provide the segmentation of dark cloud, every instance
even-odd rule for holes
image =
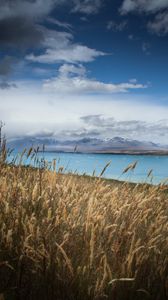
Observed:
[[[64,4],[72,8],[73,11],[76,12],[96,13],[102,5],[103,0],[86,0],[82,1],[78,0],[73,0],[69,1],[65,0],[14,0],[0,0],[0,43],[1,47],[9,48],[15,48],[23,50],[27,50],[30,48],[34,48],[39,47],[41,43],[45,38],[45,34],[43,29],[45,29],[38,25],[45,20],[49,20],[53,23],[60,27],[64,28],[67,30],[72,30],[71,25],[66,23],[61,22],[54,18],[49,15],[55,7],[58,7]]]
[[[53,63],[58,61],[59,51],[61,46],[62,52],[60,53],[69,52],[64,55],[61,54],[61,58],[65,56],[66,62],[70,52],[75,52],[73,61],[79,58],[79,55],[81,60],[81,54],[78,52],[83,52],[84,56],[89,54],[89,58],[84,57],[84,61],[88,61],[102,53],[80,45],[73,45],[71,42],[73,35],[67,32],[57,31],[46,28],[47,21],[65,29],[71,32],[72,28],[70,24],[61,22],[54,18],[51,12],[54,12],[54,9],[62,5],[66,5],[71,10],[75,12],[85,12],[88,14],[98,12],[104,0],[86,0],[82,1],[78,0],[22,0],[0,0],[0,46],[2,51],[10,54],[10,56],[17,57],[18,62],[23,60],[28,57],[33,57],[32,61],[36,61],[36,57],[45,58],[44,60],[37,60],[39,62],[45,62],[49,60]],[[0,74],[7,76],[12,70],[12,63],[2,56],[0,63]],[[70,42],[73,50],[70,49]],[[47,53],[42,54],[43,50]],[[29,56],[30,52],[34,54]],[[82,56],[82,62],[83,60],[83,54]]]
[[[0,62],[0,76],[6,76],[10,74],[12,70],[12,66],[13,64],[16,60],[9,56],[5,56]]]
[[[1,81],[3,82],[0,82],[0,89],[4,90],[7,89],[13,88],[17,88],[17,85],[13,83],[9,83],[5,81]]]
[[[26,53],[28,53],[29,49],[33,49],[40,48],[45,38],[44,32],[39,24],[43,19],[52,9],[57,1],[55,0],[50,0],[46,1],[42,0],[0,0],[0,48],[2,52],[11,53],[4,57],[2,56],[0,60],[0,76],[6,77],[11,73],[16,66],[24,57]],[[6,89],[11,87],[11,85],[3,81],[1,83],[1,89]]]
[[[22,17],[29,18],[37,20],[49,15],[52,10],[56,7],[58,7],[62,5],[64,5],[70,8],[72,13],[73,12],[80,12],[84,14],[94,14],[99,12],[105,1],[103,0],[46,0],[0,0],[0,8],[1,6],[0,15],[0,20],[5,19],[7,19],[13,17]]]
[[[9,18],[18,17],[23,17],[31,19],[36,19],[34,20],[40,19],[49,14],[52,9],[53,9],[55,5],[63,2],[63,0],[13,0],[0,0],[0,8],[1,6],[0,15],[0,20],[9,19]]]
[[[13,18],[6,19],[0,21],[0,39],[1,47],[8,47],[25,49],[33,47],[39,44],[43,39],[43,34],[39,27],[31,22],[30,20],[22,18],[15,17]]]
[[[40,22],[44,20],[44,19],[60,1],[56,0],[0,0],[0,41],[1,45],[16,47],[27,48],[37,46],[43,38],[43,33],[39,26]],[[62,0],[60,3],[64,2]]]

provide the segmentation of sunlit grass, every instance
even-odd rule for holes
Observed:
[[[46,161],[39,162],[36,151],[31,149],[19,157],[19,166],[5,163],[6,155],[2,150],[0,169],[0,294],[5,300],[20,299],[42,300],[63,299],[87,299],[133,300],[140,299],[166,300],[168,295],[168,188],[162,184],[158,186],[110,182],[102,179],[68,174],[64,175],[56,171],[57,160],[53,162],[49,169]],[[34,160],[36,168],[22,166],[25,157]],[[136,167],[135,163],[127,168],[132,169]],[[102,170],[100,177],[104,173],[108,165]]]

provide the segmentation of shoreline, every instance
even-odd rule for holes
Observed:
[[[73,151],[66,151],[48,150],[45,151],[39,150],[39,153],[55,153],[72,154],[103,154],[120,155],[133,155],[138,156],[142,155],[159,156],[168,156],[168,151],[135,151],[102,151],[87,152]]]
[[[72,177],[76,179],[81,180],[83,179],[89,182],[93,182],[97,180],[103,182],[108,185],[108,184],[112,186],[117,186],[128,185],[131,187],[139,186],[143,187],[143,186],[147,187],[152,186],[159,186],[162,184],[160,183],[142,182],[137,182],[133,181],[116,179],[104,177],[88,175],[86,174],[77,174],[69,172],[70,173],[65,173],[57,171],[56,172],[57,176],[64,177]],[[10,165],[16,168],[20,168],[19,167],[32,170],[32,171],[36,171],[40,169],[39,167],[35,167],[30,165],[20,165],[22,166],[16,165]],[[53,173],[55,171],[49,170],[49,172]],[[168,184],[164,184],[165,188],[167,185]],[[45,169],[42,171],[46,171],[48,169]]]

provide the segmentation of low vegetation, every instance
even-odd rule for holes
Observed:
[[[155,300],[168,300],[168,188],[163,185],[154,186],[145,184],[141,185],[136,184],[109,182],[99,178],[89,178],[69,174],[65,175],[55,171],[51,171],[44,167],[39,168],[25,167],[20,163],[17,167],[12,163],[7,165],[2,157],[0,165],[0,299],[11,300],[55,300],[91,300],[95,299],[126,300],[150,299]],[[30,150],[25,156],[32,156],[34,150]],[[52,169],[56,168],[57,161],[53,161]]]

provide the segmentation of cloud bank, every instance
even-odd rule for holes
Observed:
[[[64,64],[59,68],[58,72],[58,76],[50,79],[48,79],[44,82],[43,86],[47,91],[51,91],[53,92],[66,94],[73,93],[71,94],[94,93],[124,93],[134,89],[143,89],[147,88],[147,85],[138,83],[136,80],[125,83],[114,84],[112,83],[106,83],[92,79],[88,78],[86,73],[86,69],[81,65],[79,66]]]
[[[163,104],[155,105],[149,102],[149,97],[136,96],[129,94],[123,94],[117,95],[112,93],[96,94],[88,95],[90,94],[78,94],[68,93],[64,94],[58,93],[43,92],[39,87],[26,82],[26,84],[20,83],[18,88],[0,89],[0,98],[4,100],[0,102],[0,120],[4,120],[5,124],[6,134],[8,138],[26,136],[45,136],[57,138],[60,140],[69,139],[76,139],[88,137],[96,138],[112,138],[116,136],[121,136],[124,138],[136,139],[156,142],[167,143],[168,137],[168,107]],[[71,71],[75,71],[79,74],[84,74],[85,71],[82,66],[78,69],[74,70],[75,66],[62,66],[62,73],[64,74]]]

